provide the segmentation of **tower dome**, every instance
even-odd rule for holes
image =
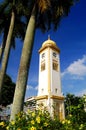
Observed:
[[[42,47],[46,46],[47,45],[51,45],[56,46],[56,44],[53,40],[52,41],[48,35],[48,41],[47,39],[44,43],[43,41]]]
[[[41,48],[40,47],[39,53],[45,49],[45,48],[49,47],[58,51],[59,53],[60,51],[60,50],[56,44],[57,43],[50,39],[50,36],[49,36],[48,35],[48,40],[44,41]]]

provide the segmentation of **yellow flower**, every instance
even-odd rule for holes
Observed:
[[[32,119],[31,124],[35,124],[34,119],[33,121]]]
[[[46,122],[45,121],[44,126],[48,126],[48,123]]]
[[[69,119],[67,122],[69,125],[71,123]]]
[[[8,127],[7,125],[6,130],[9,130],[9,126]]]
[[[43,112],[39,111],[39,115],[43,114],[41,113]]]
[[[71,113],[70,115],[69,113],[69,117],[72,117]]]
[[[14,125],[16,123],[13,121],[11,121],[11,124]]]
[[[81,124],[79,130],[82,130],[83,128],[83,124]]]
[[[19,117],[21,117],[21,112],[20,112],[16,115]]]
[[[62,124],[65,124],[65,120],[64,121],[63,119]]]
[[[17,128],[17,130],[22,130],[19,128]]]
[[[37,123],[40,123],[40,117],[38,115],[36,118]]]
[[[28,111],[29,114],[31,112],[29,108]]]
[[[30,130],[36,130],[36,127],[32,126]],[[29,129],[28,128],[28,130],[29,130]]]
[[[4,122],[0,122],[0,126],[5,126],[5,123]]]
[[[19,121],[22,119],[19,117],[18,120]]]
[[[33,112],[32,115],[32,117],[35,117],[35,112]]]

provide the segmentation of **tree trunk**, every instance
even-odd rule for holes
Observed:
[[[2,66],[0,67],[2,67],[0,71],[0,102],[1,100],[1,93],[3,84],[4,76],[6,72],[8,60],[9,58],[9,54],[11,46],[11,40],[13,32],[14,24],[15,19],[15,15],[13,11],[12,13],[11,20],[8,34],[6,42],[5,51],[4,49],[4,54],[2,62]]]
[[[36,10],[35,6],[32,11],[32,12],[27,28],[25,37],[24,42],[24,44],[21,57],[20,65],[17,79],[15,92],[14,97],[12,108],[10,120],[15,120],[15,115],[19,112],[23,110],[24,99],[26,90],[27,82],[28,74],[30,63],[31,57],[33,46],[34,37],[35,33],[35,29],[36,17],[36,12],[35,8]]]
[[[2,57],[4,50],[4,46],[2,42],[2,45],[0,47],[0,64],[1,62]]]
[[[0,47],[0,65],[2,60],[2,59],[5,47],[6,39],[7,39],[7,35],[6,31],[4,32],[3,41]]]

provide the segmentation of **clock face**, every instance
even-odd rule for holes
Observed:
[[[45,53],[43,53],[41,57],[43,58],[41,59],[45,58]]]
[[[57,55],[56,52],[53,52],[53,55],[56,59]]]

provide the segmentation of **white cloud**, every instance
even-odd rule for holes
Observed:
[[[36,86],[27,85],[26,95],[25,96],[25,100],[29,97],[36,96],[37,95],[38,85]]]
[[[79,59],[75,61],[71,64],[67,67],[69,68],[66,68],[64,72],[63,71],[62,76],[66,76],[64,75],[68,74],[72,75],[74,79],[83,79],[83,76],[86,76],[86,55],[85,55],[81,58],[83,59]]]
[[[78,76],[75,75],[71,75],[73,76],[69,78],[71,79],[78,80],[84,80],[84,77],[80,76],[76,75]]]
[[[27,90],[33,89],[33,86],[29,85],[27,85]]]
[[[27,90],[38,90],[38,85],[34,87],[30,85],[27,85]]]

